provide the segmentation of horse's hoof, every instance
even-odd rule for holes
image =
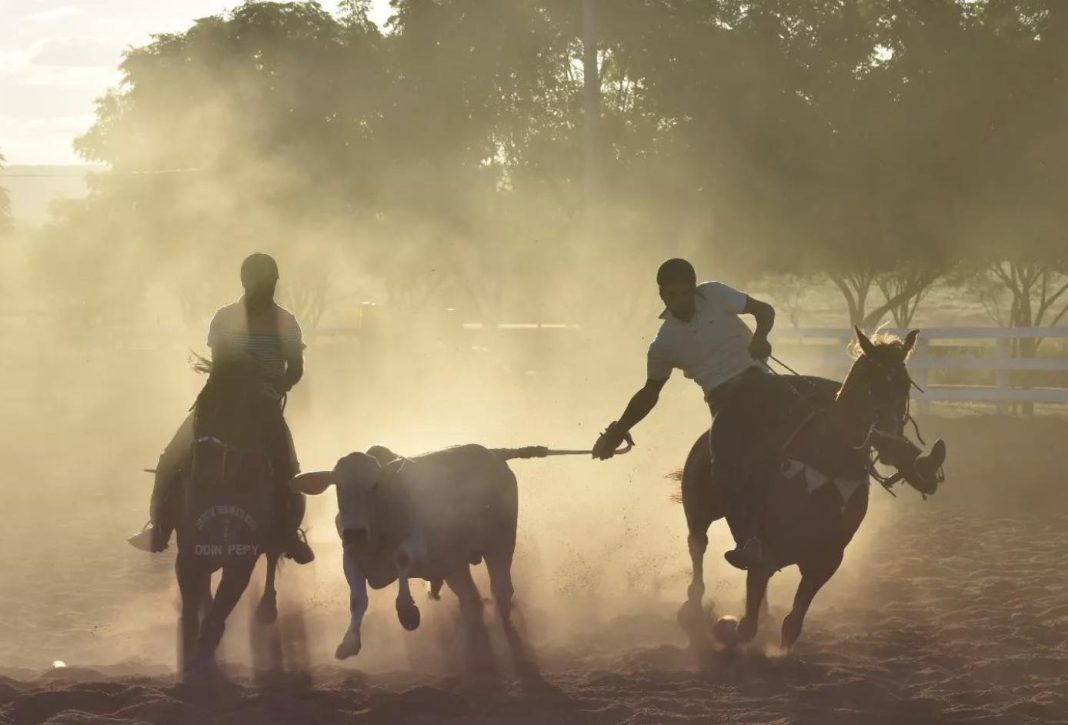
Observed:
[[[703,625],[705,617],[704,613],[699,602],[691,601],[686,601],[680,608],[677,614],[677,622],[684,631],[689,632]]]
[[[784,618],[781,633],[781,647],[783,651],[788,652],[800,636],[802,625],[802,619],[791,612]]]
[[[267,625],[273,624],[276,620],[278,615],[276,597],[272,595],[264,595],[257,607],[256,614],[257,620],[260,624]]]
[[[397,607],[398,619],[404,629],[409,631],[413,631],[419,627],[421,619],[418,607],[412,602],[402,603],[398,602]]]
[[[341,642],[335,650],[335,658],[339,660],[343,660],[358,654],[361,648],[361,642],[359,637],[350,630],[346,634]]]
[[[713,626],[713,635],[717,642],[728,648],[736,647],[741,641],[739,620],[735,617],[728,615],[719,618]]]
[[[756,619],[747,617],[743,617],[738,624],[737,629],[737,633],[738,641],[742,643],[747,643],[753,640],[757,632],[758,624]]]
[[[209,684],[217,680],[221,677],[221,673],[216,662],[213,658],[204,656],[196,656],[183,668],[182,675],[182,683],[193,686],[201,686]]]

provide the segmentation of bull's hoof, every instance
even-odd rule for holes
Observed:
[[[413,631],[419,627],[421,619],[419,609],[412,601],[407,602],[397,602],[397,608],[398,618],[400,623],[405,630]]]
[[[361,642],[359,637],[350,629],[345,635],[335,651],[335,658],[339,660],[343,660],[358,654],[361,648]]]
[[[273,624],[276,620],[278,615],[276,595],[272,593],[265,593],[256,609],[256,617],[258,622],[263,625],[268,625]]]

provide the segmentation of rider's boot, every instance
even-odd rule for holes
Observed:
[[[178,479],[180,471],[174,470],[173,466],[168,466],[166,459],[161,457],[156,469],[150,508],[150,519],[141,532],[129,538],[128,542],[136,548],[149,552],[158,553],[167,549],[174,526],[175,515],[172,504],[175,500],[173,487]]]
[[[171,504],[174,499],[174,487],[180,476],[180,470],[176,469],[162,456],[156,468],[150,511],[150,517],[151,521],[149,551],[158,553],[167,549],[174,526],[174,518]]]
[[[943,478],[942,467],[946,459],[947,451],[944,441],[940,439],[933,444],[929,453],[918,456],[909,462],[901,464],[898,468],[906,481],[915,488],[925,494],[933,494]]]
[[[747,570],[757,567],[762,564],[764,560],[763,545],[761,539],[756,536],[752,536],[747,539],[743,545],[736,546],[735,549],[725,552],[724,557],[727,562],[736,568],[743,570]]]
[[[762,564],[764,560],[764,548],[756,524],[758,518],[751,502],[744,502],[737,499],[743,493],[736,490],[735,495],[736,499],[733,503],[732,529],[736,527],[737,533],[736,542],[742,542],[737,544],[735,549],[725,552],[724,557],[729,564],[741,570],[748,570]]]

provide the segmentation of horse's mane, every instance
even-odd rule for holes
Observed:
[[[891,347],[903,349],[904,345],[904,341],[899,336],[892,333],[878,331],[869,338],[873,345],[877,347]],[[847,347],[848,354],[855,360],[859,358],[863,353],[857,340],[853,338]],[[907,357],[911,355],[911,350]]]

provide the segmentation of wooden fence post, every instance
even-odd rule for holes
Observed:
[[[995,340],[996,348],[996,359],[998,363],[998,367],[995,372],[995,386],[999,393],[999,400],[997,404],[998,414],[1005,414],[1008,410],[1008,404],[1006,400],[1011,387],[1010,380],[1010,373],[1007,367],[1007,362],[1011,358],[1010,349],[1010,338],[1004,337],[999,337]]]

